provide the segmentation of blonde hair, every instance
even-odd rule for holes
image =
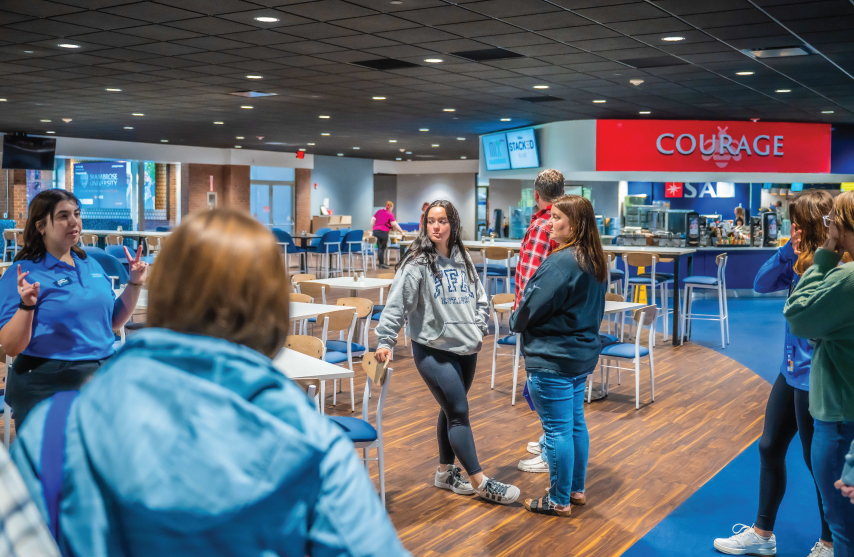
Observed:
[[[840,231],[846,230],[854,234],[854,191],[848,191],[841,194],[835,198],[833,208],[835,213],[834,222]]]
[[[180,332],[210,336],[246,346],[273,358],[285,344],[289,326],[289,278],[281,250],[272,233],[246,213],[232,209],[215,209],[196,213],[186,218],[167,239],[149,278],[148,325]]]
[[[386,208],[386,210],[390,210],[394,208],[394,203],[391,201],[387,201],[385,206]]]

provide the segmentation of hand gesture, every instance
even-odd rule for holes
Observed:
[[[835,487],[841,491],[843,496],[851,499],[852,504],[854,504],[854,486],[847,485],[840,479],[835,482]]]
[[[19,294],[23,303],[30,306],[35,305],[37,301],[40,288],[40,283],[37,282],[32,284],[28,283],[25,279],[29,272],[23,272],[20,263],[17,267],[17,286]]]
[[[799,247],[802,235],[802,232],[800,228],[793,228],[790,239],[795,254],[798,256],[801,254]]]
[[[827,238],[823,246],[824,249],[837,253],[840,257],[844,255],[844,249],[840,242],[839,231],[836,226],[836,225],[832,218],[829,225]]]
[[[387,348],[378,348],[375,353],[375,357],[378,362],[383,363],[390,359],[391,351]]]
[[[128,249],[125,245],[124,249],[127,261],[129,266],[130,276],[129,282],[143,285],[147,277],[148,265],[146,262],[140,260],[142,250],[142,246],[140,245],[137,250],[135,258],[132,259]]]

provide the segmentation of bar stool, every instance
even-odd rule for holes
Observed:
[[[627,301],[632,299],[632,292],[629,287],[634,287],[635,292],[638,286],[648,287],[653,299],[646,302],[657,307],[657,316],[662,316],[663,332],[663,340],[668,341],[668,324],[669,320],[668,299],[668,284],[673,282],[672,277],[668,278],[663,274],[657,273],[655,268],[659,259],[658,255],[643,252],[623,253],[623,259],[626,272],[626,279],[624,283]],[[651,267],[651,272],[642,274],[648,276],[638,276],[629,278],[629,267]],[[660,289],[661,307],[656,302],[656,289]]]
[[[608,282],[608,291],[613,283],[614,287],[615,293],[622,295],[623,291],[623,284],[625,277],[625,271],[615,267],[615,258],[611,253],[607,254],[609,275]]]
[[[511,267],[510,263],[514,255],[514,250],[500,247],[486,247],[482,252],[482,257],[484,262],[482,270],[482,282],[488,295],[492,295],[491,281],[496,281],[500,280],[504,282],[504,292],[509,294],[510,290],[511,277],[515,274],[515,268]],[[490,265],[489,261],[500,261],[504,262],[504,266],[496,264]]]
[[[716,277],[700,276],[691,276],[684,279],[685,290],[681,320],[680,333],[690,337],[691,320],[720,321],[722,349],[730,342],[729,333],[728,311],[726,289],[725,270],[728,257],[726,253],[721,253],[716,257],[717,271]],[[693,289],[711,289],[716,290],[718,296],[719,312],[718,316],[706,314],[691,314]]]
[[[515,301],[515,294],[509,293],[499,293],[492,297],[490,304],[495,326],[495,333],[493,349],[492,366],[491,389],[494,389],[495,376],[497,356],[513,356],[513,388],[511,396],[511,405],[515,405],[515,397],[517,388],[521,341],[520,334],[511,332],[508,336],[500,337],[500,328],[499,313],[508,313],[512,310],[494,308],[496,304],[511,303]],[[498,345],[508,347],[511,351],[506,353],[498,352]]]

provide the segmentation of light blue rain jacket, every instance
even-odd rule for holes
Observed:
[[[316,411],[304,392],[272,367],[270,359],[248,348],[210,337],[181,334],[161,329],[148,329],[135,334],[82,390],[70,411],[66,432],[66,446],[60,524],[65,542],[77,557],[160,556],[297,556],[407,556],[350,440],[339,427]],[[46,521],[47,515],[38,475],[44,422],[50,402],[46,400],[30,413],[11,452]]]

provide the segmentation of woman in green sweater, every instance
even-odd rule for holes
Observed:
[[[836,198],[830,215],[823,218],[828,229],[828,236],[824,246],[815,253],[814,261],[786,303],[784,314],[794,335],[815,342],[810,378],[809,409],[815,423],[811,458],[816,483],[821,493],[826,519],[832,531],[835,557],[854,557],[854,507],[833,486],[842,474],[845,455],[854,439],[854,263],[839,264],[844,254],[854,255],[854,192],[845,192]]]

